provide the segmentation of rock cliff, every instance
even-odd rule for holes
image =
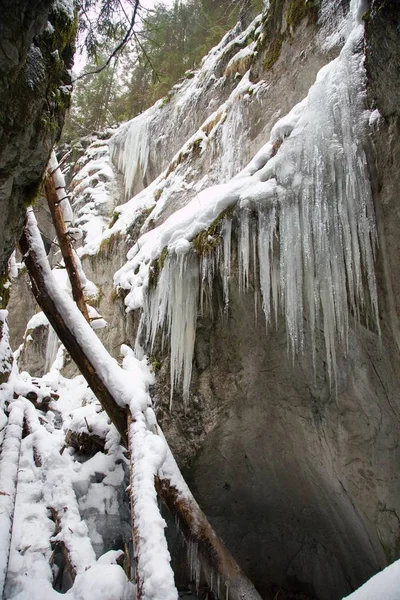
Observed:
[[[23,0],[19,1],[5,0],[1,2],[0,85],[0,197],[2,209],[0,220],[0,268],[3,273],[8,260],[20,236],[26,207],[38,197],[43,174],[54,142],[59,138],[71,92],[71,79],[69,71],[72,65],[77,25],[72,3],[46,0]]]

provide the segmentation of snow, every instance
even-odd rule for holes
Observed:
[[[155,381],[139,342],[152,349],[159,334],[171,345],[171,398],[181,384],[184,402],[188,403],[198,310],[206,311],[205,299],[217,274],[222,278],[225,302],[228,307],[233,229],[238,221],[239,290],[241,294],[251,293],[250,279],[257,276],[267,328],[277,321],[278,311],[285,315],[289,350],[301,352],[305,335],[313,336],[323,323],[329,376],[334,381],[336,342],[346,347],[350,311],[358,318],[368,295],[372,305],[371,319],[378,328],[374,265],[376,238],[374,216],[362,143],[367,125],[376,126],[381,116],[364,112],[364,62],[358,51],[363,29],[357,26],[359,11],[352,1],[353,19],[341,20],[339,33],[326,43],[332,47],[341,37],[348,37],[340,56],[321,70],[307,97],[276,123],[267,142],[243,169],[247,133],[243,123],[250,98],[267,89],[263,81],[254,86],[246,73],[223,104],[213,112],[172,159],[178,166],[161,174],[152,184],[116,211],[117,222],[109,228],[116,179],[110,160],[110,150],[125,177],[125,193],[128,198],[141,177],[144,182],[152,148],[149,139],[152,122],[160,118],[162,101],[117,131],[110,143],[95,140],[79,163],[83,166],[74,178],[73,205],[77,217],[71,231],[75,239],[84,238],[80,256],[97,253],[102,241],[118,233],[125,234],[143,211],[155,208],[151,218],[159,216],[173,196],[184,189],[192,200],[169,216],[159,227],[142,234],[128,254],[127,262],[115,275],[115,284],[127,290],[126,310],[143,309],[135,353],[127,345],[121,346],[122,368],[111,358],[69,297],[65,270],[50,271],[32,211],[28,216],[31,241],[45,274],[45,282],[66,323],[113,397],[130,409],[130,491],[134,519],[138,577],[142,581],[144,600],[177,600],[177,595],[164,533],[166,525],[158,507],[154,483],[157,474],[175,487],[182,498],[195,503],[155,418],[148,389]],[[10,497],[0,495],[0,516],[1,560],[7,561],[14,498],[16,508],[7,581],[8,600],[54,600],[61,595],[52,588],[51,543],[64,542],[77,573],[74,585],[64,596],[77,600],[124,600],[136,593],[117,563],[122,551],[105,553],[107,531],[120,516],[120,491],[125,482],[126,459],[117,432],[81,376],[69,381],[60,375],[64,352],[50,326],[45,377],[34,381],[28,373],[15,374],[0,391],[0,432],[4,437],[0,471],[0,490],[11,489]],[[220,58],[251,32],[260,31],[258,17],[246,33],[228,33],[219,46],[211,51],[193,78],[176,86],[176,115],[194,105],[209,81],[218,87],[214,72]],[[395,598],[399,570],[396,562],[349,597],[355,600]],[[105,441],[106,454],[101,451],[79,463],[72,448],[63,448],[66,432],[90,433]],[[222,151],[223,160],[210,166],[210,173],[196,183],[189,178],[191,154],[196,144],[201,154],[213,148]],[[220,220],[219,244],[212,255],[197,256],[192,238],[209,228],[226,208],[236,208]],[[41,418],[23,396],[34,388],[40,399],[54,391],[61,396]],[[65,183],[59,168],[54,174],[65,217],[75,220],[64,192]],[[9,358],[6,311],[0,312],[3,330],[0,355]],[[197,545],[189,545],[188,552],[194,580],[199,578]],[[13,418],[26,419],[30,432],[21,443],[19,429],[13,429]],[[228,66],[254,53],[254,41],[236,54]],[[106,324],[94,308],[88,307],[93,329]],[[31,329],[48,323],[40,312],[27,323]],[[149,274],[161,256],[159,277],[149,286]],[[57,512],[61,530],[56,534],[47,506]],[[77,264],[85,290],[97,291]],[[8,424],[4,409],[11,400]],[[304,316],[309,324],[308,333],[303,330]],[[15,490],[17,468],[19,472],[16,499]],[[22,396],[12,402],[13,393]],[[330,16],[325,10],[327,29]],[[58,0],[59,7],[70,3]]]
[[[400,561],[396,561],[374,576],[357,590],[342,600],[399,600],[400,594]]]
[[[0,314],[0,373],[6,374],[10,372],[12,368],[13,362],[13,355],[10,346],[10,338],[8,322],[7,320],[8,316],[8,311],[4,309],[0,309]]]
[[[64,13],[68,18],[68,19],[72,21],[74,20],[75,12],[75,8],[74,1],[72,0],[53,0],[52,5],[52,9],[55,11]]]
[[[26,330],[32,330],[38,327],[43,326],[48,326],[49,324],[48,320],[44,313],[41,311],[31,317],[26,326]]]
[[[109,425],[103,411],[98,414],[98,405],[81,376],[71,381],[61,378],[57,390],[60,395],[60,403],[57,407],[63,416],[64,427],[79,428],[84,413],[95,431],[107,437],[108,455],[100,453],[85,463],[76,462],[68,450],[63,450],[65,429],[54,429],[54,414],[50,412],[39,420],[36,410],[22,395],[33,389],[41,396],[51,394],[43,378],[34,380],[26,373],[13,372],[9,382],[3,385],[0,394],[2,400],[11,399],[10,412],[0,462],[0,489],[9,495],[0,494],[0,531],[2,579],[3,584],[8,552],[14,500],[15,510],[5,595],[8,600],[56,600],[62,596],[52,588],[53,577],[57,572],[57,566],[51,567],[52,544],[64,542],[72,565],[77,574],[74,585],[64,596],[76,600],[92,600],[100,597],[104,600],[121,600],[134,597],[134,589],[121,568],[114,563],[122,551],[111,551],[97,562],[88,533],[88,527],[82,519],[83,508],[74,491],[74,486],[81,476],[87,483],[88,487],[86,502],[95,497],[97,503],[106,502],[105,510],[110,508],[107,499],[115,503],[115,490],[123,485],[124,474],[120,463],[124,459],[115,428]],[[104,471],[103,489],[94,497],[91,487],[91,475]],[[54,534],[55,523],[50,519],[49,508],[57,515],[60,531]],[[23,418],[30,433],[21,442]],[[12,400],[13,393],[22,394],[18,400]],[[18,487],[15,498],[17,471],[18,469]],[[113,511],[119,513],[116,505]],[[82,407],[83,402],[90,403]]]
[[[55,361],[57,357],[59,342],[58,337],[56,333],[53,328],[49,325],[48,337],[47,340],[45,358],[44,372],[47,373],[51,370],[52,366]]]
[[[7,573],[13,518],[20,450],[21,444],[24,409],[21,402],[14,402],[11,407],[2,447],[0,462],[0,594],[3,595],[5,579]]]
[[[14,250],[9,260],[8,264],[9,272],[9,276],[11,279],[15,279],[18,275],[18,266],[16,262],[16,251]]]
[[[78,164],[81,167],[74,177],[71,184],[72,192],[72,205],[76,215],[74,233],[74,239],[83,238],[83,246],[77,250],[79,256],[95,253],[98,249],[104,233],[107,229],[110,221],[109,215],[114,207],[113,196],[116,190],[116,185],[114,169],[110,162],[110,153],[107,141],[99,140],[92,143],[86,150],[85,154],[79,159]]]
[[[94,566],[89,570],[78,576],[74,585],[73,600],[131,600],[134,596],[134,586],[128,582],[126,575],[119,566],[111,564],[105,564],[101,563]]]

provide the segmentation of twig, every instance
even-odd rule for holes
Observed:
[[[112,60],[126,45],[130,38],[135,24],[137,12],[139,7],[139,0],[135,0],[135,4],[131,21],[128,29],[124,37],[121,42],[117,45],[111,54],[110,54],[105,63],[96,69],[87,72],[80,75],[74,79],[72,83],[75,83],[79,80],[89,75],[97,74],[101,72],[106,69]]]

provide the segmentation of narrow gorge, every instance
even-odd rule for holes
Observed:
[[[187,485],[214,530],[264,600],[299,599],[400,600],[400,237],[399,184],[400,162],[400,4],[395,0],[269,0],[255,19],[242,20],[165,97],[127,123],[55,147],[60,166],[51,170],[76,258],[91,327],[114,360],[112,365],[94,342],[88,355],[95,372],[134,419],[128,434],[143,440],[129,458],[119,433],[61,342],[32,295],[27,254],[37,252],[42,239],[54,278],[44,276],[53,298],[72,293],[45,197],[38,189],[54,142],[59,136],[70,91],[71,47],[76,25],[69,0],[55,0],[36,21],[27,61],[26,89],[35,90],[33,125],[20,127],[25,108],[5,98],[0,191],[4,208],[1,247],[2,276],[0,426],[0,530],[12,511],[9,549],[3,542],[0,583],[6,600],[104,599],[243,598],[215,573],[204,572],[196,543],[183,543],[178,520],[162,508],[167,545],[146,546],[148,577],[135,593],[135,525],[133,543],[129,497],[137,471],[143,482],[175,481],[174,458],[185,480],[175,484],[184,496]],[[41,235],[32,233],[32,250],[14,250],[28,205],[28,232],[38,225]],[[85,331],[65,300],[61,314],[71,331]],[[148,448],[152,471],[140,471],[140,449]],[[57,26],[63,29],[64,56],[52,46]],[[164,530],[162,518],[148,504],[147,519]],[[20,437],[16,460],[7,440]],[[175,584],[164,569],[170,558]],[[9,465],[17,460],[18,473],[10,474]],[[14,493],[14,506],[2,507]],[[43,104],[48,113],[37,118]],[[4,57],[12,52],[2,44]]]

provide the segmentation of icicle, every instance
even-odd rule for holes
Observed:
[[[223,240],[223,253],[222,274],[225,308],[229,307],[229,279],[231,275],[231,250],[232,228],[232,219],[229,217],[225,217],[223,224],[222,234]]]
[[[199,592],[200,580],[201,568],[198,549],[197,543],[193,542],[194,541],[189,541],[187,545],[188,558],[189,568],[190,580],[195,582],[196,592]]]
[[[361,46],[363,31],[354,19],[356,2],[352,2],[352,9],[345,28],[348,38],[339,56],[321,69],[307,97],[274,125],[270,140],[241,173],[220,190],[222,197],[229,191],[229,203],[237,202],[239,292],[249,291],[250,274],[254,275],[254,293],[260,292],[267,327],[282,314],[286,325],[288,349],[293,357],[304,348],[305,334],[312,348],[314,366],[316,366],[316,332],[323,327],[328,379],[333,383],[336,379],[337,343],[347,349],[350,314],[358,320],[368,306],[372,320],[379,334],[378,303],[374,267],[377,238],[373,205],[366,154],[363,146],[366,133],[367,118],[364,112],[365,84]],[[200,273],[198,259],[190,254],[169,257],[155,289],[146,301],[145,318],[147,335],[152,344],[160,327],[169,332],[171,341],[171,395],[176,384],[183,379],[184,399],[188,399],[195,332],[200,278],[201,282],[200,307],[202,312],[214,276],[215,260],[211,254],[201,258]],[[231,275],[231,218],[225,218],[222,231],[223,250],[214,250],[222,279],[225,304],[229,304],[229,279]],[[176,212],[176,232],[181,231],[186,244],[191,238],[186,208]],[[194,203],[190,210],[206,225],[212,213],[211,204],[202,213]],[[255,231],[252,213],[258,214],[258,232]],[[172,240],[171,225],[163,233]],[[219,200],[213,187],[212,201]]]
[[[231,110],[229,111],[221,129],[221,138],[219,144],[219,150],[218,154],[223,157],[221,168],[221,182],[227,181],[233,177],[243,166],[243,148],[245,144],[247,129],[244,125],[243,118],[243,103],[237,100],[233,104]]]
[[[275,208],[273,207],[271,211],[266,211],[260,208],[258,212],[258,242],[257,247],[258,251],[259,277],[260,288],[262,296],[262,306],[264,313],[267,326],[270,324],[271,314],[271,293],[273,294],[272,284],[271,279],[273,253],[273,238],[276,227]]]
[[[45,359],[44,374],[50,372],[52,366],[57,357],[58,346],[59,344],[59,340],[53,328],[49,325]]]
[[[188,402],[193,358],[199,295],[199,260],[195,252],[188,252],[183,254],[167,256],[155,290],[149,292],[145,305],[139,334],[145,329],[148,343],[153,348],[158,330],[166,331],[170,340],[171,403],[176,386],[182,382],[184,405]]]
[[[138,173],[141,173],[142,181],[145,177],[148,165],[150,151],[149,138],[149,124],[153,117],[155,112],[155,107],[152,107],[129,122],[129,125],[116,134],[110,141],[110,152],[112,160],[120,171],[124,174],[125,188],[125,197],[128,198],[132,195],[135,185]]]
[[[205,306],[212,317],[212,298],[213,284],[217,265],[219,264],[218,256],[219,252],[219,246],[215,251],[201,256],[200,261],[200,315],[204,316]]]
[[[250,209],[246,207],[242,209],[240,217],[239,244],[239,248],[238,252],[239,256],[239,291],[242,293],[248,290],[249,282],[250,254]]]

